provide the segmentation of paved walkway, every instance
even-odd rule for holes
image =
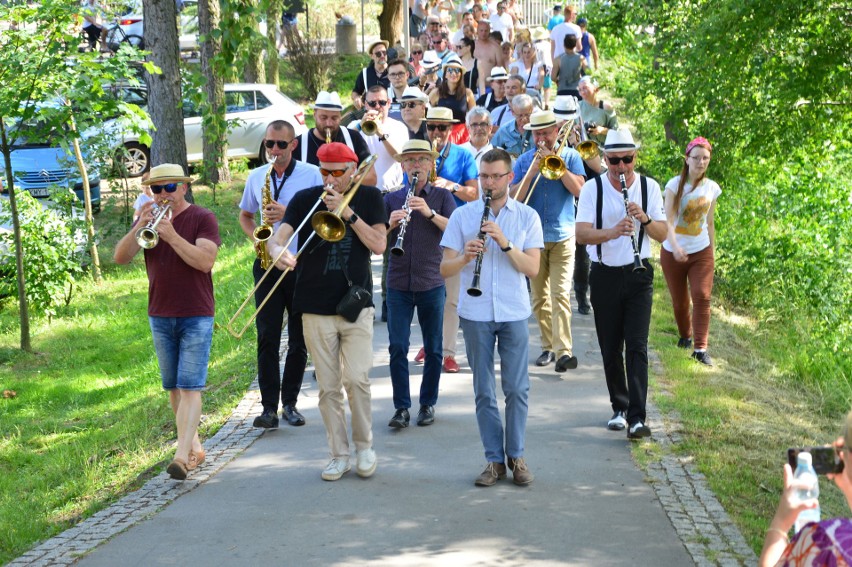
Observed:
[[[395,431],[385,426],[393,412],[388,365],[386,325],[376,322],[374,337],[375,366],[372,375],[374,445],[379,458],[375,477],[363,480],[351,472],[335,483],[319,478],[327,459],[325,432],[316,406],[318,388],[308,372],[299,403],[308,425],[263,432],[250,426],[260,409],[259,394],[254,384],[227,424],[206,443],[208,459],[186,482],[174,482],[163,473],[107,509],[33,549],[9,565],[151,566],[156,565],[320,565],[423,566],[716,565],[755,564],[756,558],[693,466],[669,455],[677,435],[668,433],[654,407],[648,417],[664,456],[644,473],[633,462],[626,434],[607,431],[604,424],[611,414],[591,317],[575,314],[573,325],[579,368],[564,374],[531,366],[531,389],[526,458],[537,479],[530,487],[518,487],[505,480],[490,488],[476,488],[472,482],[485,465],[474,413],[470,371],[461,355],[462,372],[443,375],[435,425]],[[537,325],[530,320],[531,359],[539,353]],[[420,368],[412,364],[412,392],[418,391]],[[415,326],[411,356],[421,346]]]

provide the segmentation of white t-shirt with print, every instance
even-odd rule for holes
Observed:
[[[712,205],[721,193],[721,189],[717,183],[705,177],[699,184],[697,188],[693,188],[688,182],[684,185],[684,189],[679,209],[679,214],[673,227],[678,243],[687,254],[693,254],[705,249],[711,244],[707,227],[707,216]],[[676,176],[669,181],[666,186],[666,192],[676,196],[680,176]],[[662,246],[669,252],[674,251],[667,239]]]

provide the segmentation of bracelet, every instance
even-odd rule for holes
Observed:
[[[783,536],[785,540],[789,540],[788,533],[778,528],[768,528],[767,530],[767,534],[775,532]]]

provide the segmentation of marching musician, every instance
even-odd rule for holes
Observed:
[[[448,142],[449,134],[452,128],[452,124],[456,123],[449,108],[433,107],[428,110],[425,120],[427,127],[427,136],[439,153],[435,167],[437,177],[432,185],[448,189],[453,195],[458,206],[477,199],[478,195],[477,169],[472,155],[460,147]],[[457,276],[446,280],[447,297],[444,310],[443,323],[443,370],[449,373],[455,373],[460,370],[455,358],[459,325],[457,311],[460,281]],[[425,352],[423,348],[414,359],[419,363],[424,361]]]
[[[427,178],[438,155],[425,140],[411,140],[406,142],[401,153],[396,156],[408,176],[406,186],[385,196],[385,204],[390,220],[390,242],[398,243],[400,233],[404,230],[401,246],[390,255],[387,279],[387,294],[390,367],[395,412],[388,425],[396,429],[408,427],[410,419],[409,409],[411,405],[408,360],[412,319],[415,309],[422,333],[425,357],[416,422],[418,426],[428,426],[434,422],[442,364],[442,332],[445,297],[445,285],[440,273],[441,250],[440,242],[450,214],[456,209],[455,200],[447,189],[432,185]]]
[[[627,438],[634,439],[650,436],[652,432],[646,423],[646,403],[648,383],[648,361],[647,348],[653,293],[653,269],[648,260],[651,252],[649,237],[661,243],[670,235],[659,184],[655,180],[633,173],[638,147],[628,129],[608,131],[603,150],[608,169],[606,175],[598,176],[584,184],[580,195],[577,219],[577,239],[586,246],[592,261],[590,277],[591,296],[596,328],[613,414],[607,424],[608,429],[616,431],[627,429]],[[620,175],[625,177],[627,197],[622,192]]]
[[[315,165],[319,165],[318,151],[321,146],[329,141],[343,143],[349,147],[358,157],[359,163],[368,158],[371,154],[364,140],[357,131],[341,126],[341,119],[343,107],[338,93],[334,92],[321,91],[317,96],[314,106],[315,127],[305,132],[299,136],[299,151],[294,154],[294,159]],[[377,182],[376,172],[371,170],[364,180],[364,184],[373,185]]]
[[[529,378],[527,361],[529,349],[528,319],[531,312],[525,277],[534,278],[539,270],[540,249],[544,246],[541,223],[535,211],[508,196],[508,189],[513,177],[511,158],[503,149],[494,148],[482,156],[479,177],[485,197],[485,209],[482,201],[475,201],[457,209],[451,216],[441,244],[444,249],[440,273],[446,278],[460,275],[466,285],[474,281],[475,265],[479,264],[480,294],[478,298],[462,292],[458,307],[468,360],[472,369],[477,421],[488,464],[475,481],[476,486],[491,486],[507,475],[507,466],[513,473],[513,483],[528,486],[534,478],[524,459],[525,433],[528,409]],[[505,396],[505,429],[497,405],[494,359],[495,341],[501,361],[501,386]],[[481,254],[481,261],[473,262]]]
[[[307,352],[303,335],[301,315],[294,312],[293,305],[295,274],[291,272],[285,276],[283,282],[275,289],[264,307],[259,311],[255,320],[257,331],[257,373],[263,413],[254,419],[253,427],[278,428],[278,413],[279,398],[282,406],[282,417],[292,426],[305,425],[305,419],[296,406],[307,361]],[[291,124],[283,120],[270,122],[266,130],[264,144],[270,163],[254,169],[248,176],[240,204],[239,224],[251,242],[255,242],[254,234],[258,225],[255,217],[259,210],[261,224],[271,226],[273,231],[279,227],[289,202],[300,189],[322,185],[322,179],[317,166],[293,159],[293,153],[298,147],[299,141]],[[282,272],[273,266],[272,272],[256,290],[255,301],[257,307],[267,296]],[[282,378],[279,362],[281,336],[285,309],[287,313],[288,347]],[[254,262],[252,272],[256,284],[266,271],[259,256]],[[264,191],[270,199],[264,206]],[[296,252],[295,242],[290,250]],[[258,255],[269,251],[259,250]]]
[[[114,259],[117,264],[128,264],[141,249],[137,232],[146,225],[156,232],[158,240],[143,252],[149,281],[148,315],[161,375],[163,389],[168,391],[177,429],[177,448],[174,458],[166,469],[172,479],[185,480],[189,472],[205,461],[205,453],[197,434],[202,408],[201,391],[205,389],[214,322],[214,300],[212,271],[221,243],[217,221],[212,212],[186,201],[185,196],[191,180],[180,165],[161,164],[152,168],[148,179],[142,182],[151,187],[154,200],[142,206],[138,223],[116,245]],[[162,214],[164,206],[170,207],[170,214]],[[155,215],[162,220],[156,224]]]
[[[368,373],[372,366],[372,343],[374,306],[370,297],[352,322],[337,313],[338,304],[348,295],[353,284],[372,291],[371,254],[382,254],[386,245],[387,218],[381,194],[378,188],[352,183],[359,157],[348,146],[334,142],[323,146],[317,151],[324,185],[299,191],[289,203],[284,218],[269,247],[274,259],[317,201],[323,198],[318,210],[336,211],[343,202],[345,192],[351,200],[338,214],[346,227],[343,239],[335,243],[315,238],[306,243],[313,233],[310,222],[305,223],[298,236],[299,247],[306,246],[297,263],[292,253],[285,251],[276,265],[281,269],[296,267],[296,282],[293,303],[297,312],[301,313],[306,344],[315,366],[319,393],[318,405],[326,430],[331,457],[321,476],[326,481],[336,481],[350,470],[350,447],[346,423],[343,391],[345,387],[351,413],[352,439],[356,449],[356,473],[362,477],[372,476],[376,467],[376,456],[372,446],[371,394]]]
[[[371,155],[377,156],[374,168],[380,189],[387,190],[393,187],[399,187],[402,183],[402,169],[395,159],[399,150],[408,139],[408,129],[404,124],[389,117],[390,101],[387,90],[382,85],[374,85],[368,89],[365,96],[364,105],[367,110],[360,122],[357,126],[366,144]],[[365,124],[369,125],[374,131],[365,130]]]
[[[531,279],[534,312],[539,325],[543,353],[535,361],[537,366],[546,366],[555,361],[555,371],[562,372],[576,368],[579,362],[573,352],[570,296],[575,246],[575,207],[574,198],[580,194],[580,189],[585,180],[582,160],[577,152],[564,144],[558,156],[565,165],[561,178],[552,181],[541,174],[533,188],[534,175],[527,175],[514,187],[517,199],[524,201],[529,193],[528,204],[537,211],[545,228],[544,236],[545,244],[538,275]],[[533,114],[525,129],[532,131],[536,148],[520,156],[515,164],[514,174],[518,178],[529,171],[539,172],[544,156],[553,155],[557,145],[558,127],[553,111],[540,111]]]

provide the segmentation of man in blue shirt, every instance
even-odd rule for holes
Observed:
[[[533,147],[532,133],[524,128],[528,123],[533,110],[533,102],[531,97],[525,94],[515,95],[511,102],[513,118],[499,128],[491,140],[492,146],[504,149],[515,159]]]
[[[540,220],[533,210],[508,196],[509,185],[513,178],[510,156],[504,150],[495,148],[483,155],[480,164],[480,179],[485,197],[485,204],[479,201],[467,204],[452,213],[441,244],[444,248],[441,272],[445,278],[460,275],[466,285],[472,285],[475,272],[479,277],[479,295],[466,293],[461,296],[458,310],[464,335],[468,360],[472,369],[477,421],[488,464],[475,481],[476,486],[491,486],[507,475],[507,466],[513,473],[513,483],[528,486],[534,479],[524,460],[525,431],[528,409],[529,378],[528,371],[529,334],[527,321],[531,312],[525,277],[534,278],[539,270],[541,249],[544,245]],[[497,403],[494,364],[495,342],[501,359],[501,384],[505,397],[505,433]]]
[[[541,266],[536,277],[531,279],[534,313],[539,323],[542,347],[542,352],[536,361],[536,366],[545,366],[556,360],[555,370],[562,373],[579,365],[572,346],[570,296],[575,248],[575,219],[574,198],[580,194],[580,189],[585,181],[583,163],[578,153],[565,143],[558,156],[566,166],[557,180],[548,179],[542,174],[535,183],[533,175],[525,176],[528,171],[538,172],[543,162],[537,150],[531,150],[521,156],[515,164],[514,177],[521,180],[514,188],[518,200],[526,201],[540,216],[543,226],[545,246],[541,258]],[[556,148],[559,131],[553,111],[540,111],[533,114],[525,129],[533,131],[535,145],[546,155],[552,155]]]
[[[562,13],[562,5],[556,5],[553,9],[553,15],[549,20],[546,27],[548,31],[552,31],[554,27],[564,22],[565,19]]]

